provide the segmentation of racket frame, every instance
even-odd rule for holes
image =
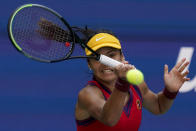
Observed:
[[[75,45],[75,38],[74,33],[69,25],[62,16],[55,11],[45,6],[37,4],[26,4],[24,5],[23,5],[17,8],[12,14],[9,20],[7,28],[8,30],[8,34],[9,38],[14,46],[17,50],[18,51],[29,58],[42,62],[52,63],[55,62],[59,62],[64,60],[69,59],[70,56],[73,52]],[[68,53],[67,53],[65,57],[61,59],[53,60],[49,61],[51,60],[39,59],[41,58],[34,57],[23,51],[21,47],[19,46],[15,40],[13,35],[12,28],[13,22],[15,17],[18,12],[25,8],[33,7],[34,6],[39,7],[45,9],[56,16],[66,25],[70,32],[73,39],[73,44],[71,44],[71,46]]]
[[[101,55],[97,53],[88,46],[82,42],[80,38],[77,35],[72,29],[71,27],[65,19],[59,14],[55,11],[45,6],[37,4],[26,4],[19,7],[14,11],[9,20],[8,25],[8,31],[9,37],[12,42],[12,43],[17,50],[21,53],[30,58],[38,61],[43,62],[51,63],[63,61],[69,59],[87,58],[92,58],[97,60],[101,63],[109,66],[114,67],[120,64],[123,64],[119,62],[104,55]],[[73,41],[71,45],[71,47],[69,51],[64,58],[56,60],[50,60],[52,61],[42,59],[28,55],[28,53],[25,53],[22,49],[17,43],[14,38],[12,30],[12,27],[13,21],[17,13],[23,9],[29,7],[31,7],[34,6],[38,7],[43,8],[50,12],[56,16],[66,25],[70,32],[72,37]],[[75,42],[76,40],[80,42],[78,43],[81,47],[86,48],[91,51],[93,55],[89,56],[71,56],[72,54],[76,43]]]

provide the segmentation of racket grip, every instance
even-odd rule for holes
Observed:
[[[115,67],[121,64],[122,64],[122,63],[118,61],[104,55],[100,55],[99,62],[103,64],[111,67]]]

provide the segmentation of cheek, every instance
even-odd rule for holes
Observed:
[[[89,64],[90,68],[94,71],[92,72],[97,72],[100,66],[100,63],[99,62],[94,60],[95,61],[90,61]]]
[[[111,59],[114,59],[118,61],[123,61],[123,58],[120,56],[118,55],[113,58]]]

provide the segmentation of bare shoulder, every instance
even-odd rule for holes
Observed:
[[[96,104],[97,104],[101,101],[105,101],[104,98],[104,97],[101,91],[98,87],[94,86],[89,86],[89,85],[80,90],[79,95],[78,93],[78,98],[75,110],[75,116],[77,120],[82,120],[88,118],[89,118],[91,113],[89,111],[93,110],[94,107],[95,109]]]
[[[91,86],[89,85],[80,90],[79,94],[78,95],[78,103],[81,104],[84,102],[85,102],[91,99],[99,97],[97,98],[104,98],[102,93],[100,89],[98,87],[94,86]]]

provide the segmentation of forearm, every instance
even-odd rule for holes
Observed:
[[[159,109],[159,114],[162,114],[168,111],[171,107],[174,101],[174,99],[170,99],[165,96],[163,92],[161,92],[157,94],[157,99],[158,103],[157,101]]]
[[[175,93],[173,94],[174,93],[169,93],[164,90],[157,94],[152,92],[147,86],[144,82],[143,85],[140,86],[140,89],[142,89],[143,95],[143,106],[148,110],[154,114],[157,115],[162,114],[168,111],[171,107],[173,103],[175,97]]]
[[[112,126],[116,124],[119,120],[123,111],[124,106],[126,101],[127,96],[128,98],[128,93],[130,84],[125,80],[123,80],[119,78],[116,82],[115,87],[112,92],[112,93],[109,98],[104,105],[101,116],[102,121],[108,125]]]
[[[107,101],[104,105],[101,115],[101,121],[107,125],[112,126],[116,124],[119,120],[121,116],[124,106],[125,101],[128,94],[127,92],[123,92],[118,90],[118,89],[115,88],[112,93],[108,100]]]
[[[117,81],[113,90],[110,96],[106,101],[104,98],[104,97],[98,88],[93,88],[90,86],[86,87],[81,91],[80,91],[78,99],[78,105],[84,110],[88,113],[88,115],[93,117],[106,125],[110,126],[114,126],[119,120],[121,116],[125,103],[125,102],[128,97],[129,92],[128,94],[130,84],[128,83],[123,83],[125,82],[120,83]]]

